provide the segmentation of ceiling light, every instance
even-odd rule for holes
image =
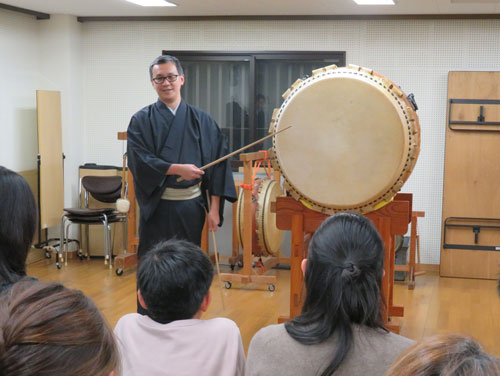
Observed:
[[[356,4],[361,5],[395,5],[395,0],[353,0]]]
[[[155,7],[168,6],[173,7],[177,6],[177,5],[171,2],[164,0],[126,0],[126,1],[139,5],[147,7]]]

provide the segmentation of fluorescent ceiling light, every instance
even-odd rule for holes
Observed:
[[[126,1],[139,5],[147,7],[157,7],[168,6],[173,7],[177,6],[177,5],[171,2],[169,2],[165,0],[126,0]]]
[[[361,5],[395,5],[395,0],[353,0],[356,4]]]
[[[451,0],[451,3],[472,4],[483,3],[499,3],[500,1],[500,0]]]

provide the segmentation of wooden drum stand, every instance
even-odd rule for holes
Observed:
[[[275,291],[276,276],[264,275],[262,274],[280,262],[288,262],[289,260],[278,257],[271,257],[266,260],[257,273],[252,266],[253,257],[252,250],[253,246],[252,241],[252,224],[253,219],[252,210],[252,189],[245,189],[243,193],[244,196],[243,207],[244,228],[242,241],[243,255],[242,259],[243,263],[243,269],[238,273],[221,273],[221,278],[225,283],[225,288],[231,288],[233,281],[244,283],[263,283],[268,284],[268,291]],[[252,186],[252,169],[253,163],[265,160],[266,156],[266,152],[256,152],[241,154],[239,159],[243,162],[244,170],[244,178],[243,185],[246,187]],[[231,265],[241,260],[241,256],[234,253],[234,240],[237,239],[235,232],[235,221],[236,213],[233,209],[233,255],[230,259]],[[279,182],[280,176],[275,170],[273,178]]]
[[[304,236],[308,233],[313,233],[328,216],[324,214],[311,210],[298,201],[291,197],[279,197],[274,205],[277,225],[279,229],[292,231],[291,249],[290,298],[290,317],[281,317],[277,320],[282,323],[300,314],[302,305],[301,293],[303,284],[303,277],[301,269],[301,260],[307,257],[307,248],[304,243]],[[395,235],[404,235],[407,231],[411,219],[412,207],[412,194],[397,194],[392,202],[377,210],[364,215],[371,220],[380,233],[385,246],[384,268],[385,272],[382,284],[382,291],[384,302],[382,309],[382,316],[387,329],[399,334],[399,325],[389,324],[389,316],[403,317],[405,307],[393,305],[394,267],[395,263],[394,240]]]

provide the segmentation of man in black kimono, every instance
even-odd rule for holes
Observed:
[[[138,111],[131,119],[127,133],[128,140],[127,145],[128,165],[134,177],[134,186],[140,209],[139,240],[138,253],[139,259],[157,243],[174,237],[190,241],[200,246],[202,229],[205,221],[205,211],[208,207],[206,191],[210,195],[210,210],[208,214],[208,226],[210,231],[216,231],[218,226],[222,226],[222,218],[224,198],[232,203],[237,199],[230,165],[228,160],[203,171],[198,168],[227,154],[227,142],[215,121],[206,113],[186,103],[181,97],[181,88],[184,83],[183,71],[178,58],[165,55],[155,59],[149,69],[152,85],[159,97],[158,101]],[[183,180],[177,181],[180,176]]]

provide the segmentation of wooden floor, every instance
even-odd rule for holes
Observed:
[[[500,357],[500,298],[497,293],[496,281],[450,278],[440,278],[436,273],[417,277],[415,290],[408,290],[404,282],[395,286],[394,303],[405,305],[405,317],[393,319],[401,325],[401,334],[416,340],[432,334],[454,332],[468,334],[480,341],[488,352]],[[37,276],[42,281],[58,281],[69,287],[79,289],[92,298],[104,315],[112,327],[122,315],[136,311],[136,300],[135,293],[136,283],[134,270],[120,277],[116,276],[113,271],[105,267],[100,259],[87,261],[71,260],[68,266],[58,271],[52,259],[37,262],[28,266],[29,275]],[[262,327],[276,323],[278,316],[288,314],[289,298],[289,270],[273,270],[269,272],[279,277],[275,292],[268,291],[266,285],[239,285],[235,282],[230,290],[222,289],[225,305],[223,311],[221,300],[221,292],[215,279],[211,289],[213,296],[212,304],[203,318],[210,318],[220,316],[234,320],[240,328],[244,346],[246,351],[253,334]],[[228,267],[221,266],[222,272],[230,271]]]

